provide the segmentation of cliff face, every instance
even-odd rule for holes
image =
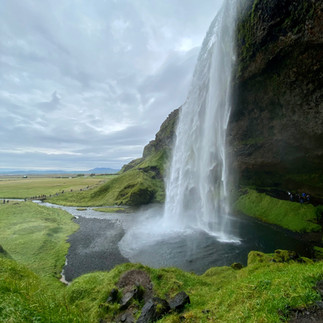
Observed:
[[[323,197],[323,142],[322,68],[323,22],[323,0],[242,0],[239,8],[240,16],[237,27],[237,66],[234,85],[235,101],[228,128],[228,142],[232,160],[231,170],[238,175],[239,184],[259,187],[276,187],[286,190],[306,192]],[[123,167],[121,175],[132,174],[133,185],[146,188],[149,194],[144,203],[155,201],[163,201],[163,179],[169,155],[175,134],[175,127],[178,116],[178,109],[171,113],[162,125],[154,140],[145,147],[142,158],[133,161]],[[115,184],[123,197],[125,189],[122,185],[118,187],[120,180]],[[117,203],[128,204],[129,198],[123,198]],[[140,182],[135,178],[141,178],[145,175],[146,181]],[[132,204],[141,204],[135,200]]]
[[[322,36],[323,8],[322,1],[301,0],[255,0],[247,5],[238,25],[237,40],[238,63],[236,81],[236,103],[231,117],[228,138],[234,154],[234,166],[240,175],[240,183],[262,186],[276,186],[293,190],[299,189],[318,194],[322,191],[323,148],[322,61]]]

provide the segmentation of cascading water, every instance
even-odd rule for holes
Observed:
[[[230,214],[228,187],[228,164],[226,150],[226,131],[231,108],[231,82],[234,59],[235,12],[238,0],[223,0],[224,6],[212,23],[203,43],[186,103],[182,106],[178,124],[170,169],[166,187],[166,201],[164,209],[154,208],[137,213],[130,225],[124,226],[125,234],[119,244],[120,253],[132,262],[138,262],[155,267],[174,266],[184,269],[200,272],[214,265],[228,265],[227,255],[234,253],[239,249],[231,247],[239,245],[240,240],[234,237],[237,233],[237,223],[230,228],[228,219]],[[230,242],[225,248],[223,242]]]
[[[166,201],[163,221],[165,225],[174,228],[194,227],[204,230],[225,240],[228,235],[229,194],[227,185],[228,179],[228,164],[226,150],[226,131],[231,108],[231,82],[235,53],[234,38],[235,32],[236,0],[225,0],[223,8],[212,22],[202,46],[196,67],[190,91],[187,100],[181,109],[169,175],[166,185]]]

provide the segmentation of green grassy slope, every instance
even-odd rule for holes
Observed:
[[[64,288],[62,284],[50,284],[41,277],[33,272],[27,267],[12,260],[6,258],[0,255],[0,322],[7,322],[21,323],[32,322],[88,322],[83,313],[76,308],[67,303],[64,297]]]
[[[50,198],[49,202],[65,205],[74,206],[92,206],[115,205],[124,205],[137,206],[155,202],[163,202],[165,197],[164,188],[164,183],[163,179],[167,157],[166,149],[153,153],[145,159],[139,161],[131,168],[126,171],[114,176],[104,184],[99,187],[87,191],[67,193]]]
[[[69,245],[66,241],[68,236],[78,229],[78,225],[71,221],[72,216],[66,212],[58,209],[49,208],[29,202],[20,202],[22,203],[0,205],[0,225],[1,231],[0,240],[0,244],[12,258],[20,263],[25,265],[34,272],[42,276],[51,277],[59,277],[64,264]]]
[[[287,320],[289,308],[301,307],[321,299],[318,294],[312,287],[323,277],[323,262],[304,264],[294,262],[288,263],[275,263],[271,261],[260,263],[255,261],[248,266],[238,271],[228,267],[217,267],[209,269],[204,275],[200,276],[173,268],[165,269],[154,269],[139,265],[126,264],[117,267],[108,273],[104,272],[93,273],[77,278],[66,290],[66,296],[69,302],[89,314],[89,321],[94,322],[101,317],[107,318],[108,322],[113,321],[113,316],[119,313],[117,304],[109,307],[104,305],[109,293],[115,285],[123,271],[136,268],[144,270],[150,274],[157,296],[165,298],[174,296],[178,292],[184,290],[190,295],[191,303],[182,315],[186,322],[278,322]],[[171,314],[164,317],[160,322],[181,322],[180,314]]]
[[[323,211],[322,206],[316,207],[310,204],[302,204],[273,198],[263,193],[258,193],[254,190],[248,189],[246,194],[240,196],[235,204],[235,209],[247,215],[255,217],[269,223],[275,224],[295,232],[309,232],[322,230],[322,226],[317,223],[320,221],[321,213]]]

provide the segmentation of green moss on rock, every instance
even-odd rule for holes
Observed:
[[[264,253],[263,252],[255,251],[250,251],[248,255],[248,260],[247,262],[248,266],[251,265],[259,264],[261,263],[270,262],[270,261],[272,258],[272,256]]]

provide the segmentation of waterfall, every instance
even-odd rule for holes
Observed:
[[[232,89],[231,80],[234,66],[235,48],[235,13],[238,0],[223,0],[223,7],[211,24],[203,43],[195,70],[190,90],[186,101],[181,109],[176,134],[168,177],[166,183],[166,200],[163,212],[157,207],[141,211],[133,220],[130,225],[124,226],[125,234],[119,244],[120,253],[132,262],[140,262],[154,267],[175,266],[190,268],[192,263],[201,263],[200,254],[204,252],[208,253],[208,247],[211,243],[212,255],[205,258],[211,258],[215,256],[223,258],[222,247],[216,251],[212,248],[220,248],[213,241],[239,244],[240,240],[235,236],[237,232],[233,225],[230,233],[230,211],[228,185],[229,171],[226,148],[226,131],[230,114]]]
[[[226,133],[232,102],[232,87],[231,82],[235,56],[235,21],[237,0],[225,0],[222,8],[211,24],[204,40],[195,70],[190,90],[186,101],[181,109],[176,132],[176,138],[172,154],[171,165],[166,183],[166,199],[163,220],[164,224],[173,228],[182,228],[189,227],[201,229],[217,236],[221,239],[225,240],[229,232],[228,216],[230,212],[228,187],[227,186],[229,173],[226,149]]]

